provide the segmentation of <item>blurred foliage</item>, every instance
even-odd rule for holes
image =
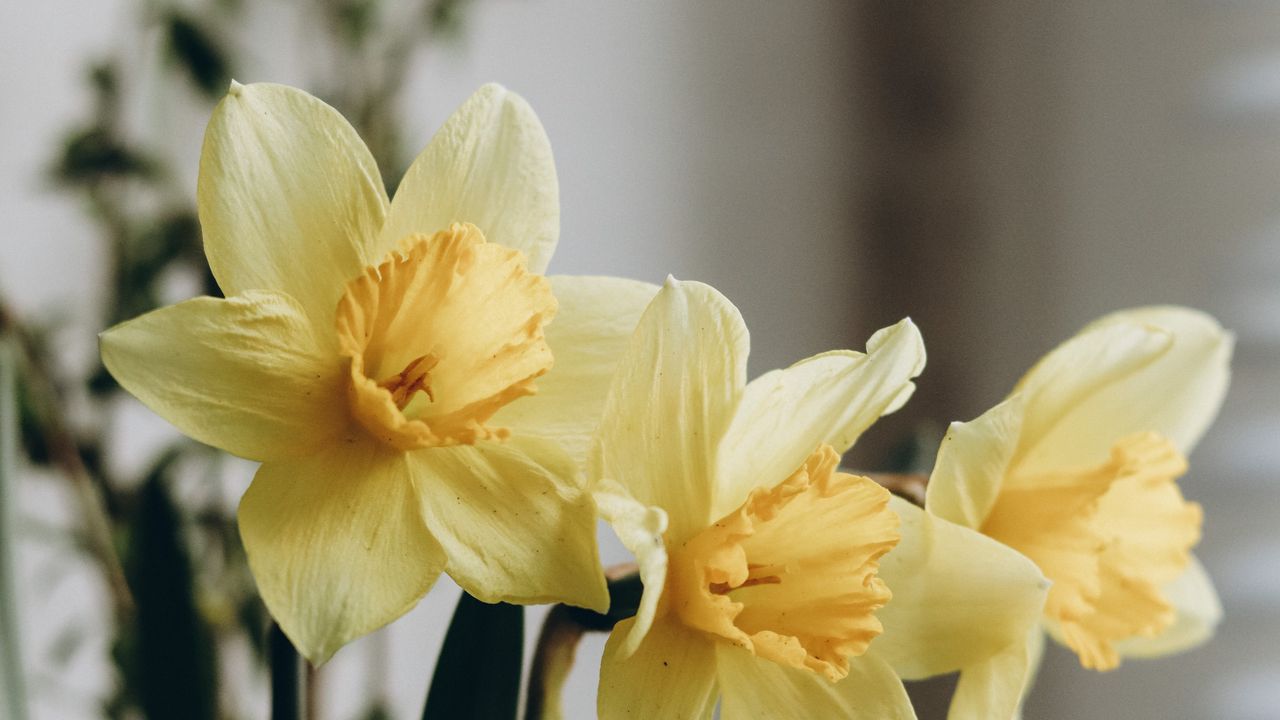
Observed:
[[[168,53],[171,61],[184,70],[193,84],[207,96],[216,100],[226,89],[231,78],[231,67],[225,52],[201,24],[176,11],[170,11],[164,20]]]
[[[18,321],[0,297],[0,331],[12,331],[23,340],[18,415],[22,448],[28,462],[60,470],[73,480],[80,511],[86,518],[70,546],[100,562],[109,577],[124,557],[123,592],[114,594],[115,638],[111,650],[120,684],[102,711],[110,718],[233,718],[235,709],[218,706],[219,640],[236,636],[248,642],[259,668],[267,668],[269,617],[255,590],[233,516],[221,503],[179,502],[172,489],[193,472],[216,476],[222,462],[215,451],[183,439],[163,450],[140,477],[123,476],[113,458],[112,429],[123,391],[99,361],[85,372],[68,370],[57,353],[65,323]],[[83,121],[67,129],[49,162],[49,178],[57,189],[80,201],[100,242],[103,258],[100,327],[107,327],[176,300],[174,287],[220,297],[218,286],[205,261],[195,202],[174,179],[183,170],[158,138],[147,137],[130,124],[142,107],[195,104],[207,116],[235,74],[254,82],[250,48],[243,47],[246,24],[260,19],[243,0],[147,0],[135,15],[137,36],[124,38],[118,51],[91,64],[85,75],[90,104]],[[301,41],[333,56],[332,66],[313,68],[308,89],[330,102],[350,120],[368,144],[392,190],[412,155],[403,148],[398,105],[416,53],[429,42],[459,37],[469,2],[462,0],[315,0],[287,3],[307,21],[298,24]],[[84,627],[71,626],[56,636],[45,656],[67,664],[84,644]],[[371,688],[366,720],[390,717],[377,687]]]
[[[131,626],[120,629],[118,656],[126,678],[121,695],[112,706],[118,711],[135,704],[149,718],[188,718],[192,720],[213,720],[216,716],[216,671],[212,632],[197,607],[195,573],[184,536],[184,519],[169,492],[170,474],[182,451],[176,449],[165,452],[153,467],[140,490],[134,515],[129,525],[125,568],[137,607]]]

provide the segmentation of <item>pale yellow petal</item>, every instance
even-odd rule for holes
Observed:
[[[590,466],[593,477],[616,479],[643,504],[664,508],[670,519],[668,543],[676,546],[711,522],[711,482],[717,446],[726,429],[745,380],[748,345],[747,330],[737,309],[722,295],[706,284],[669,280],[644,313],[612,380]]]
[[[1209,315],[1192,309],[1173,306],[1158,306],[1121,311],[1101,318],[1084,331],[1126,324],[1139,324],[1160,329],[1172,335],[1172,346],[1154,362],[1123,382],[1106,388],[1092,396],[1063,421],[1069,425],[1096,421],[1115,437],[1153,430],[1170,439],[1183,454],[1189,454],[1217,414],[1225,396],[1230,377],[1230,362],[1234,343],[1233,336]]]
[[[1137,372],[1153,363],[1169,350],[1174,340],[1168,332],[1149,326],[1130,323],[1119,323],[1075,336],[1041,359],[1019,382],[1013,393],[1022,395],[1026,409],[1022,435],[1012,463],[1024,474],[1056,471],[1079,466],[1090,466],[1106,459],[1116,435],[1105,428],[1106,422],[1100,418],[1087,418],[1082,422],[1074,418],[1074,412],[1091,397],[1111,386],[1124,386]]]
[[[950,705],[948,720],[1014,720],[1020,717],[1020,706],[1033,681],[1043,653],[1044,633],[1037,626],[1027,633],[1026,639],[1015,642],[987,660],[965,668],[962,672]]]
[[[1023,439],[1015,462],[1025,474],[1095,463],[1103,460],[1117,437],[1150,430],[1169,437],[1183,454],[1189,452],[1218,411],[1228,384],[1232,338],[1210,317],[1184,308],[1148,308],[1117,313],[1094,323],[1042,360],[1017,387],[1026,398],[1028,413]]]
[[[231,299],[197,298],[148,313],[104,332],[99,339],[104,364],[123,387],[186,434],[202,442],[250,459],[269,460],[306,454],[345,428],[347,421],[342,375],[336,356],[328,354],[296,302],[286,295],[272,292],[250,292]]]
[[[608,608],[608,596],[595,542],[595,505],[578,483],[577,468],[556,444],[531,438],[514,438],[506,443],[482,442],[475,445],[428,448],[405,454],[430,528],[448,554],[448,574],[471,595],[485,602],[503,601],[524,604],[561,602],[602,612]]]
[[[872,654],[851,658],[849,675],[835,684],[817,673],[783,666],[755,657],[750,653],[727,643],[718,643],[717,648],[717,674],[723,698],[721,717],[725,720],[776,720],[780,718],[847,718],[855,720],[890,720],[916,718],[910,701],[900,680],[886,662]]]
[[[849,351],[830,352],[806,359],[788,368],[769,372],[747,385],[717,454],[717,488],[712,513],[717,518],[739,506],[754,487],[771,486],[795,471],[818,445],[829,444],[842,454],[878,417],[899,407],[914,390],[912,379],[923,370],[925,359],[924,347],[918,329],[908,318],[871,336],[866,354]]]
[[[936,516],[973,529],[981,528],[998,496],[1011,458],[1017,446],[1022,425],[1023,407],[1020,396],[1015,395],[970,422],[953,422],[939,448],[934,468],[926,487],[926,507]]]
[[[478,226],[488,240],[525,252],[531,272],[543,273],[559,237],[559,206],[558,183],[549,140],[534,112],[521,97],[491,83],[476,92],[456,110],[413,163],[395,193],[380,244],[389,249],[403,236],[415,233],[433,234],[455,222],[466,222]]]
[[[1193,556],[1187,569],[1176,579],[1162,588],[1164,598],[1174,606],[1177,615],[1172,625],[1154,637],[1133,637],[1116,643],[1117,650],[1123,657],[1153,658],[1183,652],[1207,642],[1213,635],[1222,618],[1223,610],[1211,580],[1201,564]]]
[[[251,290],[278,290],[295,297],[317,327],[332,328],[334,310],[346,282],[381,257],[374,244],[387,208],[387,197],[375,161],[355,131],[337,111],[301,90],[273,84],[234,85],[217,107],[207,129],[201,159],[197,198],[206,254],[213,273],[225,295],[232,296]]]
[[[621,278],[585,276],[554,276],[549,278],[559,307],[555,320],[545,328],[546,339],[555,358],[551,371],[537,380],[535,394],[511,403],[493,417],[492,425],[509,428],[514,434],[539,436],[556,440],[580,463],[585,463],[593,434],[599,424],[604,402],[615,369],[634,332],[641,315],[659,289],[656,285]]]
[[[668,559],[663,537],[668,525],[667,514],[659,508],[649,507],[635,501],[626,490],[615,482],[606,479],[599,482],[593,494],[600,516],[610,524],[620,541],[635,556],[643,589],[641,598],[632,626],[618,648],[619,657],[626,658],[632,655],[651,627],[664,589],[668,565]]]
[[[634,621],[628,618],[615,626],[608,640],[601,663],[597,711],[602,720],[636,719],[647,720],[658,718],[677,720],[710,719],[716,703],[716,654],[714,642],[703,635],[668,620],[657,620],[634,654],[625,657],[620,651]]]
[[[444,567],[446,556],[427,528],[403,456],[365,438],[350,437],[334,443],[328,450],[305,458],[264,463],[240,503],[238,517],[240,533],[258,589],[269,611],[303,656],[315,664],[322,663],[347,642],[371,632],[404,614],[426,593]]]
[[[1039,621],[1049,584],[1035,564],[1017,552],[974,531],[933,516],[896,496],[891,504],[902,520],[900,544],[881,559],[880,576],[894,596],[878,614],[885,631],[871,646],[878,655],[889,661],[903,678],[914,679],[954,671],[987,659],[1026,635]]]

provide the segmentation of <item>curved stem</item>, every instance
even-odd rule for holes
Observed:
[[[306,673],[302,659],[290,641],[277,624],[273,622],[269,630],[268,647],[271,676],[271,720],[304,720],[306,692],[304,688]]]

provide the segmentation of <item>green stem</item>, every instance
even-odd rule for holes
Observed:
[[[27,710],[21,658],[14,562],[13,555],[16,538],[15,458],[17,450],[16,354],[7,337],[0,336],[0,667],[0,686],[6,699],[7,717],[18,720],[27,718]]]
[[[306,674],[304,662],[290,641],[277,624],[273,622],[269,631],[268,641],[271,676],[271,720],[305,720],[304,700],[306,696],[304,686]]]

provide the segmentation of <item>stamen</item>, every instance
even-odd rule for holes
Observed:
[[[414,394],[420,391],[425,393],[431,401],[436,400],[429,382],[430,372],[439,362],[439,358],[430,352],[414,359],[398,374],[377,383],[378,386],[391,392],[393,400],[398,408],[402,410],[408,405]]]
[[[503,439],[507,431],[485,423],[505,405],[535,391],[533,381],[549,369],[553,360],[542,328],[554,316],[557,304],[546,279],[528,272],[521,252],[486,242],[477,227],[457,223],[433,236],[417,235],[406,237],[384,262],[350,281],[337,307],[335,322],[340,351],[350,362],[349,400],[354,418],[375,437],[399,449],[474,443],[483,439]]]

